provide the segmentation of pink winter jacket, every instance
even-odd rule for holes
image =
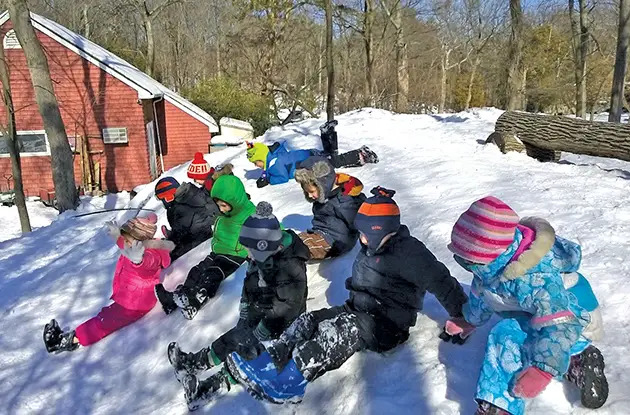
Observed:
[[[145,249],[141,264],[135,264],[125,256],[121,254],[117,263],[113,283],[113,292],[111,299],[127,309],[147,311],[153,308],[157,300],[154,293],[154,286],[158,284],[161,270],[168,267],[171,262],[169,253],[175,246],[171,241],[163,240],[148,240],[143,242]],[[124,243],[120,237],[116,244],[122,249]]]

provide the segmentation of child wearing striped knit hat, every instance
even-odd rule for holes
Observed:
[[[443,340],[462,344],[475,328],[484,324],[496,313],[503,319],[490,330],[475,398],[479,405],[476,414],[521,415],[525,412],[525,399],[535,397],[543,391],[553,378],[570,381],[580,389],[582,405],[588,408],[600,408],[608,397],[608,385],[604,373],[604,361],[601,352],[591,343],[602,336],[602,323],[597,300],[586,278],[577,272],[581,261],[581,249],[579,245],[558,236],[548,222],[539,218],[520,218],[512,208],[496,197],[488,196],[474,202],[458,219],[453,228],[449,247],[457,263],[474,275],[468,302],[463,309],[463,317],[449,319],[441,336]]]

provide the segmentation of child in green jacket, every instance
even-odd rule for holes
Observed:
[[[215,295],[222,281],[237,270],[247,257],[247,251],[238,241],[241,228],[246,219],[255,211],[255,207],[249,198],[240,179],[236,176],[226,175],[218,178],[212,187],[211,195],[217,204],[221,212],[214,225],[214,235],[211,243],[212,251],[203,261],[191,269],[183,285],[179,285],[174,292],[168,292],[161,283],[155,286],[155,293],[167,315],[179,308],[187,319],[192,319],[206,302]]]

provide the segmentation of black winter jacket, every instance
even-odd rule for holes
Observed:
[[[307,288],[306,263],[310,256],[308,248],[293,231],[287,230],[284,239],[289,236],[291,241],[283,250],[272,256],[260,266],[254,261],[250,261],[243,287],[241,302],[241,319],[245,319],[247,325],[253,327],[261,321],[270,332],[272,338],[279,336],[300,314],[306,311]]]
[[[189,250],[212,237],[213,233],[212,228],[216,218],[219,213],[219,209],[207,190],[203,188],[198,188],[194,184],[186,182],[181,184],[176,191],[174,200],[167,210],[167,218],[171,228],[168,239],[172,241],[178,246],[185,246]]]
[[[411,236],[407,227],[402,225],[397,233],[375,255],[367,255],[367,248],[363,245],[353,264],[352,277],[346,280],[346,287],[351,292],[347,304],[351,309],[371,315],[376,322],[375,334],[377,342],[382,345],[389,344],[389,347],[380,347],[381,351],[393,347],[408,338],[409,328],[415,325],[418,311],[422,309],[425,292],[430,291],[452,317],[461,316],[463,304],[467,301],[467,297],[458,281],[450,273],[446,266],[437,260],[422,242]],[[385,337],[400,337],[399,341]]]

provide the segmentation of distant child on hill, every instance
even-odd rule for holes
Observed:
[[[591,342],[601,337],[603,327],[597,300],[586,278],[578,272],[581,260],[581,246],[558,236],[547,221],[533,217],[521,219],[509,206],[497,198],[490,196],[476,201],[460,217],[454,226],[449,247],[458,263],[474,275],[469,302],[464,306],[463,317],[448,320],[441,338],[462,344],[475,328],[488,322],[495,313],[504,318],[492,328],[488,337],[485,358],[479,376],[475,398],[479,405],[476,415],[522,415],[525,411],[525,400],[538,396],[554,378],[567,380],[580,388],[582,404],[588,408],[600,408],[608,397],[608,385],[604,372],[604,360],[602,354]]]
[[[302,313],[306,311],[307,286],[306,268],[305,264],[309,256],[308,249],[292,231],[282,231],[279,222],[272,213],[271,205],[266,202],[260,202],[257,207],[256,212],[247,219],[241,228],[239,240],[248,251],[249,265],[243,286],[240,304],[240,318],[236,326],[222,335],[209,346],[202,349],[195,353],[183,353],[175,342],[168,346],[168,357],[178,379],[183,385],[189,409],[194,410],[200,404],[211,400],[228,391],[235,382],[223,365],[228,354],[236,350],[243,356],[254,359],[264,348],[261,342],[276,338]],[[220,370],[204,380],[197,380],[197,374],[219,365]]]
[[[263,170],[261,177],[257,180],[257,185],[260,189],[268,184],[278,184],[285,183],[294,178],[295,172],[301,162],[312,156],[320,156],[327,157],[335,168],[344,167],[357,167],[369,163],[378,163],[378,156],[366,146],[340,155],[337,154],[337,137],[334,127],[337,121],[324,124],[321,128],[322,132],[321,137],[324,151],[313,149],[287,150],[285,142],[281,143],[277,142],[269,146],[262,143],[248,143],[247,158],[259,168]]]
[[[212,252],[201,262],[190,270],[184,284],[178,286],[174,292],[168,292],[161,283],[155,286],[155,293],[162,306],[165,313],[169,314],[179,308],[186,319],[192,319],[206,302],[215,295],[222,281],[237,270],[247,257],[247,251],[238,241],[241,227],[247,218],[255,211],[255,207],[250,200],[240,179],[232,175],[224,175],[217,178],[212,187],[211,196],[217,204],[221,212],[215,222],[214,232],[211,244]]]
[[[327,372],[339,368],[358,351],[368,350],[380,353],[391,350],[408,340],[410,328],[416,324],[418,312],[422,310],[426,291],[432,293],[452,318],[460,317],[467,298],[461,286],[444,265],[417,239],[410,235],[408,228],[400,223],[400,210],[392,198],[394,191],[382,188],[372,189],[374,196],[365,201],[356,216],[355,224],[360,233],[361,248],[354,262],[351,276],[346,282],[349,298],[344,305],[303,314],[276,339],[265,345],[267,351],[252,361],[237,352],[230,353],[226,361],[230,374],[257,396],[275,403],[296,402],[302,399],[306,386]]]
[[[358,239],[359,233],[354,224],[355,217],[361,205],[366,199],[362,192],[363,186],[359,180],[346,174],[336,174],[333,167],[327,159],[319,156],[313,156],[302,162],[300,167],[295,174],[296,181],[301,185],[306,199],[313,204],[312,210],[313,214],[312,228],[305,232],[300,233],[299,236],[308,247],[312,258],[318,260],[341,255],[348,252],[355,246]]]
[[[205,165],[200,163],[195,164],[195,158],[188,168],[188,177],[199,181],[202,187],[188,182],[180,184],[174,177],[166,177],[159,180],[155,187],[155,195],[163,204],[166,209],[170,230],[166,226],[162,226],[162,232],[167,239],[175,243],[176,247],[171,253],[171,260],[174,261],[203,242],[211,238],[213,234],[212,228],[220,212],[218,207],[210,195],[210,191],[215,180],[222,175],[232,173],[232,164],[225,165],[221,170],[210,169],[204,159]]]
[[[119,228],[112,222],[107,223],[108,231],[121,251],[114,274],[112,299],[113,303],[101,310],[98,315],[81,324],[74,330],[64,333],[55,319],[45,325],[43,336],[47,352],[73,351],[80,346],[87,346],[97,342],[108,335],[138,320],[150,311],[156,303],[153,290],[159,279],[161,270],[168,267],[171,263],[169,252],[175,247],[171,241],[152,239],[156,231],[157,216],[151,213],[148,217],[131,219]]]

